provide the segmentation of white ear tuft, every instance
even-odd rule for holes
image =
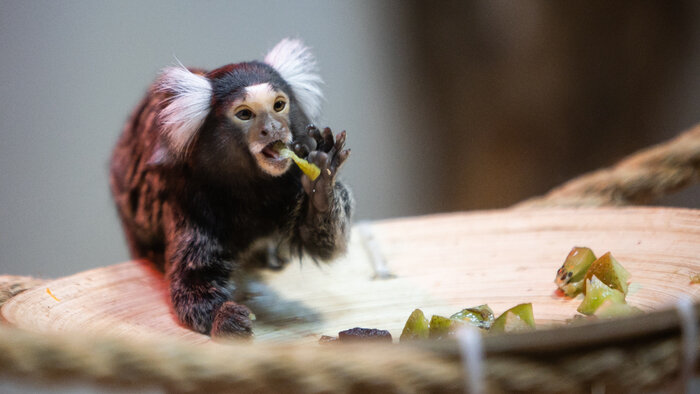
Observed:
[[[183,67],[173,67],[164,69],[156,85],[157,91],[170,93],[171,97],[167,100],[167,104],[161,111],[159,116],[164,132],[174,151],[179,154],[185,150],[206,118],[209,112],[212,93],[212,88],[208,79],[204,76],[195,74]]]
[[[275,68],[291,87],[298,102],[310,121],[316,121],[321,112],[321,105],[323,97],[321,89],[322,80],[318,73],[316,61],[309,49],[300,40],[285,38],[279,43],[266,55],[264,62]]]

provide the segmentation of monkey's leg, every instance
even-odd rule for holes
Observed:
[[[299,228],[303,248],[313,256],[327,261],[346,251],[350,228],[350,221],[352,209],[352,198],[348,189],[341,183],[336,181],[337,174],[342,165],[349,156],[350,150],[343,150],[346,136],[342,131],[335,139],[330,129],[326,128],[321,132],[314,127],[309,127],[309,133],[317,142],[318,149],[309,153],[308,160],[318,166],[321,170],[321,175],[314,181],[303,175],[302,184],[307,195],[305,213]]]
[[[171,299],[174,311],[180,322],[196,331],[214,336],[230,336],[247,337],[252,334],[251,312],[244,306],[230,301],[233,291],[233,285],[229,279],[230,275],[236,264],[224,254],[224,250],[216,239],[212,238],[205,232],[197,230],[184,221],[180,222],[170,228],[178,229],[171,234],[166,251],[169,267],[167,274]]]
[[[250,319],[251,312],[245,306],[229,300],[231,296],[231,290],[226,283],[228,277],[207,272],[183,270],[170,275],[170,292],[174,311],[180,322],[196,331],[214,336],[228,336],[247,337],[252,334],[252,323]]]

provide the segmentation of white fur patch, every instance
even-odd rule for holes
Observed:
[[[249,86],[245,88],[246,96],[246,100],[257,101],[270,101],[274,100],[275,96],[272,86],[268,83],[262,83],[255,85]]]
[[[172,95],[159,115],[163,130],[175,152],[180,153],[184,152],[203,123],[210,110],[210,103],[212,92],[212,88],[208,79],[204,76],[195,74],[183,67],[172,67],[164,70],[157,83],[156,90],[168,93]]]
[[[298,102],[302,109],[309,118],[310,121],[316,121],[321,113],[321,106],[323,97],[321,89],[322,80],[318,72],[316,61],[309,48],[304,45],[300,40],[285,38],[279,43],[266,55],[264,62],[275,68],[291,87]]]

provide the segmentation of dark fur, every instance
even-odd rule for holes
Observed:
[[[251,325],[243,306],[230,302],[247,273],[263,267],[280,267],[291,257],[305,253],[316,259],[327,261],[345,252],[350,227],[351,199],[348,189],[335,180],[335,172],[347,155],[341,155],[342,143],[335,147],[325,145],[319,131],[311,130],[317,141],[310,139],[306,131],[307,117],[296,103],[291,89],[273,68],[263,63],[252,62],[226,66],[206,74],[213,87],[212,109],[184,155],[171,151],[163,135],[158,116],[168,98],[168,92],[161,92],[154,85],[132,115],[114,150],[110,168],[112,191],[133,258],[151,260],[166,273],[175,313],[181,322],[197,331],[214,335],[250,335]],[[290,127],[295,139],[312,151],[310,156],[322,165],[324,159],[332,172],[332,176],[322,176],[307,190],[310,183],[302,184],[302,174],[295,165],[280,177],[269,176],[261,170],[249,152],[243,135],[224,114],[223,107],[241,94],[243,87],[267,82],[290,96]]]

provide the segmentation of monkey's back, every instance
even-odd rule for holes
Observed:
[[[148,259],[162,267],[164,240],[162,221],[164,197],[167,186],[161,169],[155,162],[159,160],[159,127],[158,114],[164,94],[155,93],[152,87],[135,109],[126,124],[112,154],[110,165],[110,186],[125,233],[132,257]]]

